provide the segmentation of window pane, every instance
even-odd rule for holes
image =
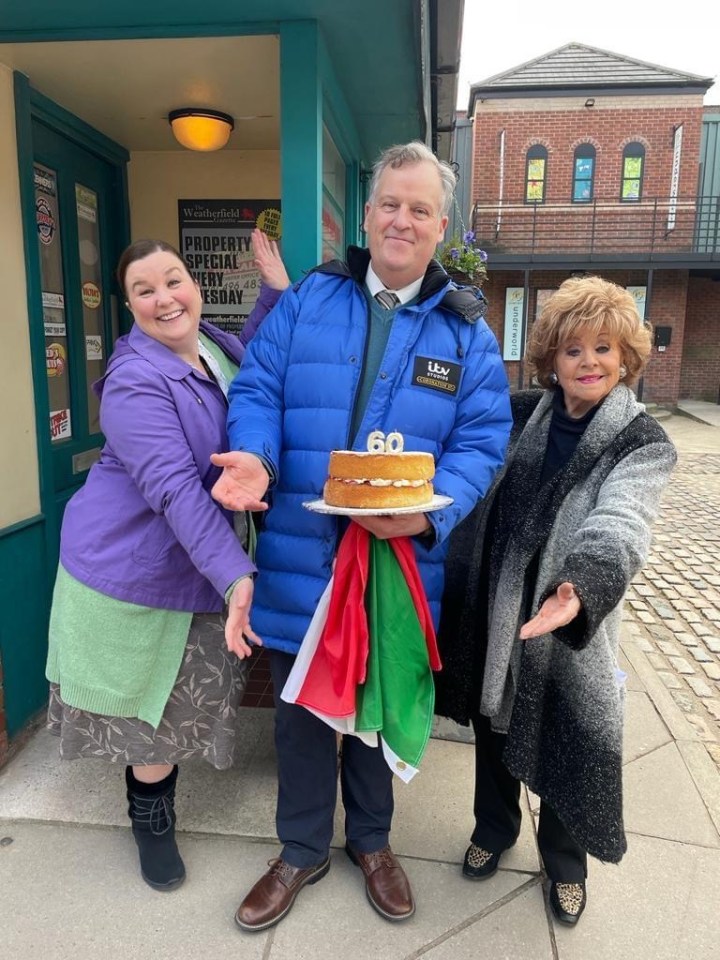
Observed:
[[[577,158],[575,161],[575,175],[576,179],[592,179],[592,174],[593,162],[592,158]]]
[[[629,144],[625,149],[623,159],[623,176],[621,188],[621,200],[636,201],[640,199],[642,186],[644,159],[644,150],[640,144]]]
[[[573,200],[578,201],[588,201],[592,199],[592,182],[584,180],[576,180],[574,183],[573,196]]]
[[[527,201],[542,202],[544,197],[545,159],[529,159],[528,166],[526,194]]]
[[[528,164],[528,180],[544,180],[545,168],[545,159],[531,159]]]
[[[52,443],[57,443],[72,437],[70,402],[68,341],[65,306],[62,251],[57,194],[57,179],[55,171],[35,163],[34,175],[36,218],[40,256],[43,318],[50,415],[50,434]]]
[[[622,186],[622,200],[637,200],[640,196],[640,180],[624,180]]]
[[[104,342],[102,301],[103,297],[98,216],[98,200],[97,193],[76,182],[75,189],[82,299],[84,348],[86,371],[88,417],[88,429],[91,434],[100,432],[99,415],[99,399],[92,389],[92,383],[101,377],[105,369],[106,347]]]
[[[634,178],[639,180],[642,170],[642,157],[624,157],[623,173],[624,179]]]
[[[345,254],[345,216],[346,194],[346,166],[327,129],[323,128],[322,237],[322,260],[343,259]]]
[[[542,201],[544,196],[544,183],[537,181],[529,181],[527,189],[527,199],[531,201]]]

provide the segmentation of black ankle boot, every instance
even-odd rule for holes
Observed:
[[[177,765],[166,778],[156,783],[143,783],[135,778],[132,767],[128,766],[126,770],[127,798],[129,802],[128,813],[132,822],[132,832],[138,847],[142,877],[152,888],[162,891],[169,891],[178,887],[185,880],[185,868],[177,847],[175,837],[176,814],[174,808],[175,787],[178,771]]]

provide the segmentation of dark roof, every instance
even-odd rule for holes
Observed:
[[[510,92],[527,95],[580,90],[613,94],[645,88],[668,91],[704,93],[713,83],[714,79],[670,69],[633,58],[577,43],[570,43],[504,72],[472,85],[470,93],[470,112],[477,97],[505,96]]]

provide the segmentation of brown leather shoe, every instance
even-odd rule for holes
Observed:
[[[255,884],[240,905],[235,915],[235,923],[244,930],[253,932],[265,930],[283,919],[292,907],[296,897],[304,885],[316,883],[326,875],[330,867],[330,858],[326,859],[323,863],[309,868],[300,868],[292,866],[281,858],[268,861],[270,868]]]
[[[415,905],[409,882],[405,873],[389,846],[373,853],[363,854],[355,851],[347,844],[345,850],[350,859],[361,868],[365,876],[367,897],[375,910],[385,918],[391,921],[398,921],[410,918],[415,913]]]

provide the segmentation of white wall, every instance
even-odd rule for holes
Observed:
[[[184,151],[136,152],[132,154],[128,169],[128,178],[132,240],[146,238],[161,239],[179,246],[177,200],[182,199],[280,199],[280,151],[221,151],[209,154]]]

